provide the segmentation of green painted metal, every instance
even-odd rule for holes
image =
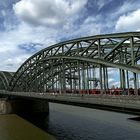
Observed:
[[[10,90],[15,91],[34,91],[36,92],[41,91],[45,92],[50,91],[54,91],[56,90],[62,93],[68,90],[76,92],[79,90],[94,88],[99,88],[102,90],[107,90],[109,87],[108,83],[109,81],[108,72],[108,68],[115,68],[120,70],[120,87],[129,87],[129,77],[125,73],[129,72],[133,73],[134,77],[134,81],[133,81],[136,92],[139,87],[138,84],[138,80],[137,76],[140,72],[139,62],[140,58],[140,32],[130,32],[128,33],[121,33],[101,35],[80,38],[67,41],[48,47],[42,50],[35,54],[24,62],[14,75],[11,81],[9,86]],[[94,81],[88,81],[88,79],[99,79]],[[94,74],[96,69],[98,74]]]
[[[10,80],[11,82],[12,76],[15,74],[13,72],[0,71],[0,90],[7,90],[9,86]]]

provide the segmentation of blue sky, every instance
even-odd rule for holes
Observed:
[[[78,37],[109,33],[119,32],[136,31],[140,30],[140,0],[1,0],[0,5],[0,57],[1,61],[0,66],[0,70],[16,71],[21,64],[29,57],[36,52],[50,45],[66,40]]]

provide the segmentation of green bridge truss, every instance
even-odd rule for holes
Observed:
[[[13,72],[0,71],[0,89],[3,90],[8,90],[9,86],[9,84],[14,74]]]
[[[67,41],[53,45],[42,50],[32,56],[23,63],[14,75],[9,85],[9,89],[12,91],[39,92],[47,92],[52,91],[50,92],[58,91],[63,93],[67,91],[77,91],[89,89],[94,89],[98,86],[102,92],[106,91],[109,87],[108,83],[109,83],[108,73],[109,68],[114,68],[118,69],[120,77],[119,80],[120,84],[120,88],[129,88],[130,85],[129,80],[130,78],[128,73],[131,72],[133,76],[134,87],[136,91],[139,87],[138,80],[138,75],[140,72],[139,62],[140,58],[140,32],[130,32],[128,33],[121,33],[101,35],[80,38]],[[6,88],[7,84],[4,85],[5,81],[4,80],[3,84]]]

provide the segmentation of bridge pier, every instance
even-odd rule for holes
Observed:
[[[0,114],[11,114],[11,113],[24,115],[27,114],[39,114],[39,113],[43,114],[48,115],[49,111],[49,105],[47,101],[46,100],[32,99],[23,99],[25,98],[16,99],[0,98]]]

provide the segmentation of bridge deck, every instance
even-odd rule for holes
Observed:
[[[108,107],[113,108],[113,107],[117,108],[133,110],[137,110],[139,113],[140,107],[140,96],[136,95],[129,96],[127,95],[124,96],[120,95],[119,96],[113,95],[105,95],[107,94],[99,95],[89,95],[71,94],[60,94],[48,93],[44,93],[26,92],[14,92],[4,91],[0,91],[0,94],[13,96],[17,96],[29,98],[47,99],[50,102],[56,102],[68,104],[72,104],[87,105],[91,105],[97,107],[97,106]]]

